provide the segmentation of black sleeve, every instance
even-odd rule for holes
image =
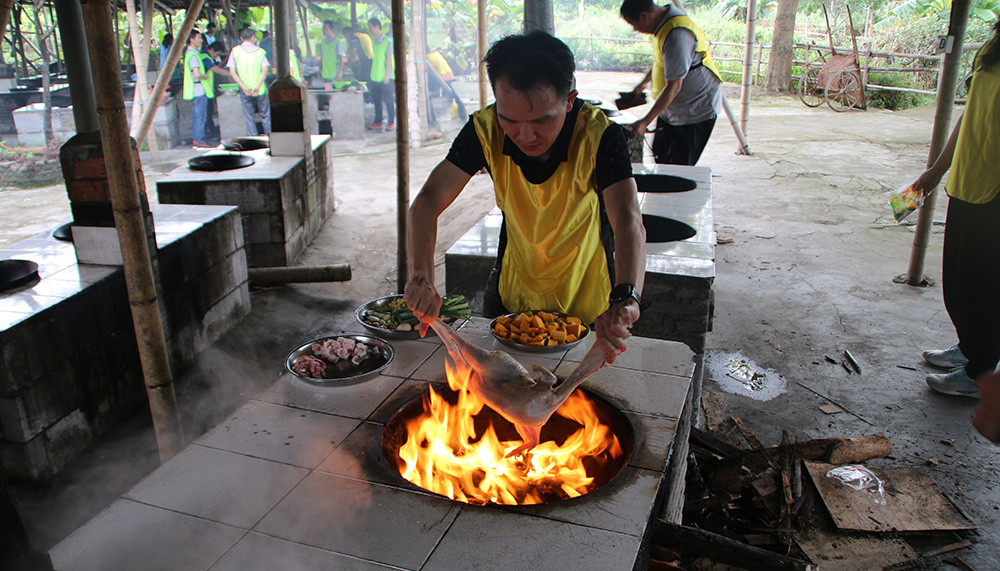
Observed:
[[[633,176],[627,138],[624,130],[619,124],[611,124],[604,133],[599,144],[596,157],[595,176],[597,189],[600,193],[609,186],[620,181]]]
[[[455,138],[449,151],[446,159],[472,177],[487,165],[482,146],[471,119],[470,119]]]

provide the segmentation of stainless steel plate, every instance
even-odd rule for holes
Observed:
[[[408,340],[413,340],[421,338],[418,331],[399,331],[387,329],[371,325],[364,320],[364,317],[367,312],[386,307],[391,302],[396,299],[404,297],[401,295],[392,295],[373,300],[359,306],[355,313],[356,320],[366,329],[379,336],[387,339]],[[432,329],[428,329],[425,337],[431,337],[435,335]]]
[[[391,345],[384,340],[377,337],[361,335],[344,334],[324,337],[316,339],[302,345],[291,352],[286,359],[286,368],[291,374],[300,379],[310,383],[322,385],[331,385],[342,384],[363,379],[378,373],[386,367],[394,358],[394,351]],[[334,364],[328,363],[326,369],[324,378],[320,379],[302,376],[294,372],[293,365],[298,358],[309,355],[314,356],[311,348],[313,344],[320,343],[329,339],[349,338],[369,346],[370,352],[369,357],[356,366],[349,360],[341,360]]]
[[[584,334],[576,341],[566,344],[550,346],[536,346],[523,344],[505,339],[499,336],[494,332],[494,328],[498,320],[504,317],[516,317],[520,312],[516,312],[497,317],[490,322],[490,332],[497,341],[506,346],[523,352],[544,353],[550,353],[564,351],[572,348],[578,345],[588,337],[590,333],[589,327],[586,328]],[[545,312],[561,317],[569,317],[570,315],[565,313],[552,311]],[[532,309],[532,313],[537,312]]]

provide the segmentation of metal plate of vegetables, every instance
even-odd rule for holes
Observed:
[[[360,380],[377,373],[386,367],[394,358],[394,350],[385,340],[376,337],[361,335],[337,335],[313,340],[292,351],[286,359],[286,369],[300,379],[314,384],[329,385],[345,383]]]
[[[553,352],[567,350],[579,344],[590,332],[589,327],[578,318],[564,313],[540,311],[527,311],[518,313],[513,313],[495,318],[490,325],[491,334],[502,344],[515,349],[532,352]]]
[[[419,321],[406,305],[402,295],[394,295],[373,300],[362,305],[355,312],[356,320],[370,331],[382,337],[390,339],[409,340],[419,339]],[[441,321],[450,324],[458,320],[467,320],[472,316],[468,303],[463,295],[455,294],[443,296],[440,314]],[[426,335],[431,337],[435,333],[429,329]]]

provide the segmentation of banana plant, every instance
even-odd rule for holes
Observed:
[[[892,15],[902,19],[918,18],[942,13],[951,10],[951,0],[906,0],[893,8],[888,12]],[[1000,13],[1000,0],[980,0],[972,7],[971,15],[989,23],[996,21]]]

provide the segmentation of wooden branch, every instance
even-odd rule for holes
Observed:
[[[695,553],[706,556],[716,561],[733,565],[753,571],[813,571],[818,568],[804,561],[745,544],[727,537],[696,528],[665,522],[659,519],[654,526],[652,537],[653,543],[664,546],[688,549]]]

